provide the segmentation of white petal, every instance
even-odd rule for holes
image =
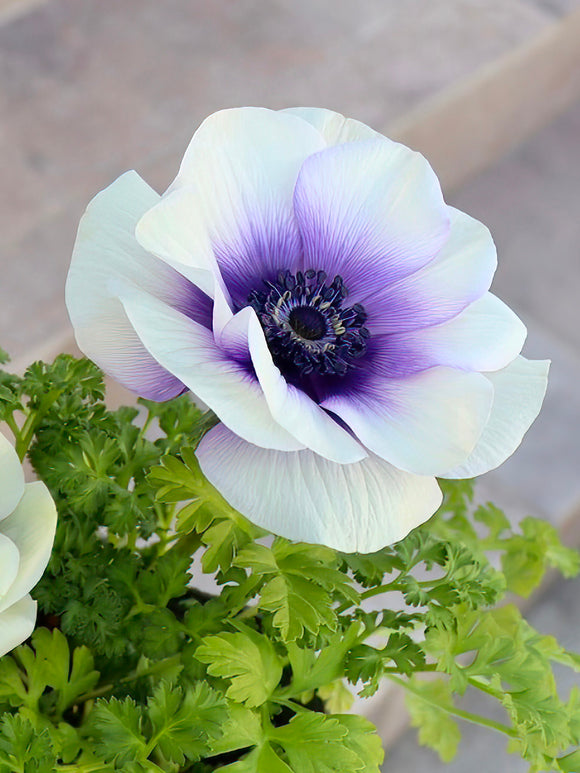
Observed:
[[[23,469],[17,454],[9,440],[0,432],[0,521],[7,516],[14,510],[21,498],[24,491],[24,474]]]
[[[295,210],[304,244],[304,268],[324,269],[330,278],[341,275],[349,292],[349,304],[360,301],[413,272],[433,259],[444,243],[449,231],[449,216],[436,175],[422,155],[383,137],[376,140],[347,143],[329,148],[306,159],[299,174],[294,197]]]
[[[282,270],[292,268],[301,255],[300,237],[294,217],[292,202],[293,192],[300,167],[308,156],[324,148],[324,142],[320,134],[309,124],[291,115],[262,108],[247,107],[220,111],[208,117],[196,132],[184,156],[179,174],[167,193],[190,187],[195,224],[188,232],[199,230],[198,221],[209,236],[228,290],[238,307],[243,305],[251,289],[260,286],[263,279],[272,279]]]
[[[287,108],[282,111],[300,118],[315,127],[323,137],[328,146],[349,142],[376,138],[381,137],[379,133],[363,123],[354,119],[346,118],[341,114],[327,109],[321,108],[295,107],[297,108]]]
[[[403,332],[438,324],[454,317],[476,300],[482,297],[489,288],[497,265],[497,255],[490,232],[482,223],[452,207],[448,207],[451,218],[451,229],[447,240],[435,259],[411,275],[385,288],[376,287],[374,292],[361,301],[369,314],[367,326],[374,334]],[[386,311],[377,315],[375,309]]]
[[[365,457],[366,453],[359,443],[306,394],[299,389],[287,383],[274,363],[259,322],[254,312],[250,319],[248,332],[249,346],[255,371],[274,419],[305,446],[328,459],[340,463],[349,463],[359,461]]]
[[[0,614],[0,658],[22,643],[31,635],[35,627],[37,611],[37,605],[30,595],[26,595]]]
[[[287,203],[291,201],[291,190],[299,167],[307,156],[324,148],[324,143],[319,133],[294,116],[260,107],[243,107],[221,110],[206,118],[195,133],[183,157],[178,176],[168,191],[172,191],[182,186],[194,185],[209,196],[214,198],[213,205],[228,203],[244,189],[258,197],[269,196],[268,189],[274,179],[284,184]],[[220,194],[228,194],[226,198],[219,201]],[[208,206],[207,214],[213,210]]]
[[[172,373],[217,414],[221,421],[250,442],[270,448],[294,449],[303,447],[273,419],[260,386],[252,373],[229,354],[218,347],[210,331],[150,295],[134,290],[121,298],[128,316],[148,351],[165,368]]]
[[[321,404],[342,418],[351,428],[362,443],[374,453],[399,468],[420,475],[439,475],[468,457],[481,435],[489,416],[493,397],[493,387],[483,375],[439,367],[415,374],[403,379],[377,379],[356,394],[328,398]]]
[[[417,476],[402,472],[373,455],[355,464],[342,465],[333,463],[308,450],[287,453],[262,449],[244,442],[219,424],[203,438],[197,452],[202,471],[231,505],[259,526],[289,539],[321,544],[346,552],[372,552],[401,539],[412,529],[427,520],[437,509],[441,501],[441,493],[434,478]]]
[[[20,561],[17,576],[8,591],[0,600],[0,613],[19,600],[33,588],[40,579],[49,560],[53,544],[57,520],[56,507],[48,490],[42,482],[26,484],[24,496],[13,514],[2,522],[2,533],[13,541],[19,551]]]
[[[20,555],[18,549],[12,540],[0,531],[0,605],[5,594],[7,593],[17,576],[20,562]]]
[[[198,192],[192,185],[168,193],[144,214],[136,225],[135,234],[137,240],[144,250],[157,256],[180,271],[207,294],[213,297],[214,283],[213,274],[223,289],[223,283],[202,214],[203,210],[203,203]]]
[[[526,337],[526,329],[523,323],[509,307],[493,294],[487,292],[483,297],[469,305],[464,311],[449,321],[438,325],[404,333],[385,336],[384,341],[393,362],[393,374],[425,369],[438,365],[442,365],[476,371],[493,371],[505,367],[520,353]]]
[[[212,327],[215,333],[219,334],[223,328],[232,318],[231,299],[214,255],[208,232],[202,217],[203,203],[193,186],[176,189],[171,193],[165,195],[158,204],[146,212],[136,226],[136,238],[144,249],[156,255],[181,273],[213,300]]]
[[[539,413],[547,387],[547,379],[550,361],[530,360],[518,356],[511,364],[499,371],[485,374],[494,387],[494,400],[489,420],[477,445],[467,460],[441,477],[454,479],[475,477],[495,468],[504,462],[519,446],[525,434]]]
[[[183,390],[183,385],[155,362],[143,346],[129,322],[117,295],[117,283],[129,281],[180,308],[191,306],[191,296],[195,291],[184,277],[160,260],[142,249],[135,239],[135,227],[142,214],[159,201],[159,196],[134,172],[127,172],[92,200],[80,223],[66,286],[66,303],[80,349],[121,384],[144,397],[162,400],[175,396]]]

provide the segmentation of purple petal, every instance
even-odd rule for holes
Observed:
[[[338,274],[344,278],[349,294],[349,302],[356,302],[416,271],[433,259],[443,245],[449,230],[449,217],[436,176],[424,158],[404,146],[384,138],[338,145],[309,157],[303,164],[295,190],[294,205],[304,245],[304,268],[323,269],[331,278]]]
[[[369,357],[368,369],[387,378],[403,376],[440,365],[475,371],[495,371],[508,365],[520,352],[526,336],[526,328],[516,315],[501,301],[490,293],[486,293],[457,316],[445,323],[399,334],[379,335],[373,338],[374,357]]]
[[[378,282],[361,301],[368,315],[367,326],[373,335],[405,332],[439,324],[455,317],[489,289],[497,263],[495,246],[488,230],[484,225],[459,210],[448,207],[451,218],[451,229],[447,240],[435,259],[411,275],[383,288]]]
[[[342,418],[363,444],[373,452],[398,468],[421,475],[439,475],[466,460],[481,435],[489,415],[493,398],[493,389],[489,381],[481,374],[464,372],[449,368],[438,367],[401,379],[369,377],[359,383],[356,391],[327,398],[321,405]]]

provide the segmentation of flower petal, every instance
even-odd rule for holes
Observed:
[[[303,446],[273,419],[260,386],[252,372],[218,347],[210,331],[148,294],[128,288],[122,299],[127,315],[147,350],[162,366],[172,373],[217,414],[221,421],[250,442],[266,447],[288,450],[295,450]]]
[[[40,579],[50,558],[56,529],[57,515],[55,504],[46,486],[41,482],[35,482],[26,485],[23,497],[14,512],[2,522],[2,533],[12,541],[18,550],[20,558],[18,574],[5,595],[0,600],[0,613],[18,601],[34,587]]]
[[[212,243],[222,274],[236,306],[244,306],[250,290],[262,286],[263,280],[276,278],[278,272],[295,266],[301,253],[301,243],[292,208],[292,195],[300,167],[306,158],[324,147],[324,142],[319,132],[306,122],[294,116],[261,108],[248,107],[220,111],[208,117],[196,132],[184,156],[178,176],[167,193],[185,187],[197,190],[195,207]]]
[[[142,215],[135,228],[135,237],[143,249],[160,258],[183,274],[207,295],[213,297],[214,283],[216,279],[221,287],[225,290],[203,215],[203,203],[195,186],[181,187],[166,194]]]
[[[362,443],[374,453],[400,469],[422,475],[439,475],[468,457],[481,435],[489,416],[493,397],[493,389],[488,379],[478,373],[468,373],[449,368],[438,367],[400,379],[377,378],[370,380],[359,392],[329,397],[321,404],[342,418]]]
[[[66,301],[78,344],[81,350],[121,384],[144,397],[157,400],[167,400],[183,391],[183,385],[150,357],[132,328],[117,296],[118,284],[128,281],[165,300],[201,324],[211,325],[212,304],[210,299],[183,276],[162,261],[144,251],[134,238],[135,227],[142,214],[159,200],[159,196],[134,172],[127,172],[93,199],[80,223],[66,286]]]
[[[3,596],[7,593],[17,576],[20,562],[20,555],[18,549],[12,540],[0,531],[0,603],[2,602]]]
[[[416,476],[397,470],[374,455],[354,464],[335,464],[308,450],[287,453],[262,449],[247,443],[227,430],[223,425],[217,425],[203,438],[197,452],[202,471],[232,506],[259,526],[289,539],[321,544],[346,552],[372,552],[401,539],[412,529],[427,520],[437,509],[441,501],[441,493],[434,478]]]
[[[294,205],[304,244],[304,268],[322,269],[331,277],[342,275],[349,293],[349,303],[354,303],[412,273],[433,259],[442,246],[449,232],[449,218],[437,178],[426,160],[419,154],[400,144],[383,138],[337,145],[310,157],[304,162],[296,185]]]
[[[32,599],[30,595],[26,595],[0,614],[0,658],[25,641],[32,633],[35,627],[37,612],[37,603]]]
[[[508,365],[521,351],[526,335],[525,325],[510,308],[493,294],[487,293],[457,316],[445,323],[410,332],[374,337],[390,376],[402,376],[439,365],[477,371],[495,371]]]
[[[451,218],[451,229],[447,240],[435,259],[411,275],[387,287],[375,286],[375,291],[361,300],[368,314],[367,326],[373,334],[397,333],[432,326],[453,318],[481,296],[489,289],[497,264],[496,250],[489,230],[480,222],[453,207],[448,207]]]
[[[272,415],[276,421],[299,440],[306,447],[332,461],[339,463],[350,463],[359,461],[367,456],[366,452],[355,439],[304,392],[287,382],[274,364],[258,319],[252,309],[253,315],[250,320],[248,332],[249,347],[256,375],[262,388]]]
[[[346,118],[341,114],[331,110],[320,108],[297,107],[295,108],[287,108],[281,111],[295,116],[307,122],[319,131],[328,146],[340,144],[348,142],[380,138],[382,135],[363,123],[354,119]]]
[[[455,479],[475,477],[496,468],[512,455],[520,444],[525,434],[539,413],[547,387],[547,379],[550,362],[546,360],[528,360],[520,355],[511,364],[499,371],[484,374],[494,386],[494,399],[489,420],[477,445],[466,461],[440,477]]]
[[[23,469],[16,452],[9,440],[0,432],[0,521],[10,514],[16,507],[24,492],[24,474]]]

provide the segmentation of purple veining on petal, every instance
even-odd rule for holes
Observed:
[[[152,360],[151,362],[143,362],[136,366],[133,374],[127,374],[126,378],[116,378],[128,389],[143,398],[158,402],[164,402],[188,391],[187,387],[178,379]]]
[[[281,208],[276,209],[273,202],[268,212],[258,211],[248,213],[243,223],[238,223],[238,233],[230,240],[215,238],[213,244],[214,251],[226,286],[230,293],[235,311],[246,306],[249,294],[254,290],[264,288],[264,282],[273,280],[279,272],[288,269],[294,270],[300,263],[302,252],[301,237],[291,212]]]
[[[161,403],[183,394],[189,390],[179,379],[172,375],[162,368],[160,368],[158,374],[151,373],[147,376],[143,367],[140,378],[135,379],[130,390],[147,400],[153,400],[156,402]]]
[[[165,288],[169,284],[170,289],[166,289],[160,296],[167,303],[196,322],[208,329],[212,329],[213,300],[180,273],[167,265],[163,264],[165,275]]]
[[[373,336],[383,335],[418,330],[445,322],[455,317],[480,295],[475,291],[464,297],[443,297],[436,292],[432,293],[426,292],[398,289],[393,288],[390,292],[388,287],[383,291],[377,291],[377,295],[366,298],[364,304],[368,314],[368,326]]]
[[[132,356],[125,355],[125,363],[133,363],[120,367],[115,377],[123,386],[143,398],[160,402],[168,400],[188,391],[187,387],[177,378],[160,365],[139,342]],[[163,279],[158,288],[160,298],[170,306],[209,330],[212,328],[213,300],[180,273],[163,262],[159,261]]]
[[[243,370],[248,377],[257,382],[257,378],[253,364],[248,341],[248,327],[250,323],[250,317],[253,313],[250,308],[246,307],[245,309],[237,313],[225,326],[216,342],[227,355],[232,360],[238,365],[242,366]]]
[[[440,324],[450,320],[457,316],[488,289],[489,283],[480,285],[476,284],[455,291],[451,288],[442,287],[439,283],[422,282],[421,271],[389,287],[383,288],[378,285],[374,294],[369,294],[363,302],[368,314],[368,326],[373,336],[393,334],[418,330]]]
[[[344,375],[322,375],[314,373],[302,378],[299,386],[314,400],[318,403],[322,403],[325,399],[338,395],[344,395],[355,393],[373,371],[373,362],[377,346],[375,341],[372,337],[368,342],[366,351]]]
[[[435,257],[449,234],[449,217],[436,177],[424,159],[406,148],[386,140],[372,140],[335,146],[309,157],[302,166],[295,189],[294,206],[304,244],[304,265],[325,270],[329,275],[340,274],[348,287],[351,302],[359,302],[380,287],[385,287],[415,272]]]

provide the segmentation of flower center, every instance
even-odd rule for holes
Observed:
[[[297,306],[291,310],[288,319],[289,324],[296,334],[302,338],[308,340],[319,340],[324,336],[327,331],[326,319],[323,313],[319,309],[309,306]]]
[[[364,325],[368,316],[362,305],[342,306],[348,295],[342,276],[338,275],[329,283],[325,272],[310,269],[304,272],[299,271],[294,274],[288,271],[279,274],[277,281],[264,281],[264,289],[253,290],[248,297],[248,302],[255,310],[262,325],[268,345],[275,363],[286,375],[318,373],[324,375],[343,375],[354,366],[354,361],[365,353],[370,333]]]

